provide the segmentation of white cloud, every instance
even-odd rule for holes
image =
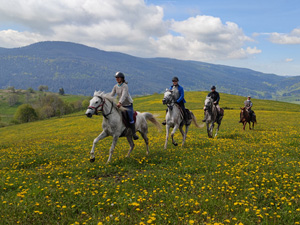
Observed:
[[[164,14],[163,8],[153,5],[146,5],[143,0],[71,0],[54,0],[46,2],[41,0],[9,0],[0,0],[0,24],[13,24],[17,27],[22,27],[22,32],[12,26],[8,29],[0,31],[0,47],[18,47],[41,41],[51,40],[76,42],[108,51],[118,51],[142,57],[155,57],[159,56],[186,59],[209,61],[221,59],[241,58],[260,53],[259,49],[247,47],[245,44],[253,39],[246,36],[238,25],[232,22],[223,23],[220,18],[209,16],[195,16],[182,21],[167,21],[163,19]]]
[[[275,32],[270,34],[270,40],[272,43],[283,44],[300,44],[300,28],[297,28],[293,30],[288,34],[282,34]]]
[[[295,60],[291,58],[287,58],[286,57],[285,62],[291,62]]]

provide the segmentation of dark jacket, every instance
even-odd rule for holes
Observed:
[[[212,92],[211,92],[208,94],[209,95],[207,96],[212,98],[215,103],[216,101],[216,104],[219,104],[220,96],[218,92],[216,91]]]

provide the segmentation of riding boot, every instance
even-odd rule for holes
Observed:
[[[134,123],[130,123],[130,128],[132,131],[133,139],[135,140],[139,139],[139,138],[136,133],[135,124]]]

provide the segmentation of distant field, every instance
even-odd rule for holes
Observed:
[[[45,92],[35,91],[34,93],[26,94],[26,90],[18,90],[17,89],[15,93],[10,92],[12,91],[0,89],[0,112],[1,122],[7,123],[8,124],[10,122],[14,115],[18,107],[22,104],[28,103],[32,103],[33,102],[39,98],[39,96],[44,95],[54,94],[60,97],[62,100],[70,103],[81,99],[86,99],[86,96],[70,95],[67,94],[62,96],[57,93]],[[9,99],[12,95],[16,96],[17,102],[12,106],[9,105]]]
[[[185,148],[172,146],[169,141],[168,150],[164,150],[165,130],[159,133],[153,125],[149,123],[150,155],[146,156],[145,146],[142,140],[135,141],[135,147],[129,159],[125,157],[129,147],[125,138],[119,139],[111,164],[105,165],[112,138],[107,138],[97,144],[96,151],[96,162],[89,163],[89,154],[93,140],[101,131],[102,116],[95,116],[90,119],[85,117],[83,112],[70,115],[64,117],[0,128],[0,224],[142,224],[296,224],[300,224],[300,150],[299,145],[300,105],[255,99],[253,101],[258,123],[253,130],[242,131],[242,126],[239,122],[239,108],[246,98],[222,94],[220,106],[227,108],[217,139],[209,139],[204,128],[200,129],[192,125],[189,131]],[[157,116],[160,122],[164,119],[165,109],[161,102],[162,95],[158,95],[134,98],[134,108],[139,111],[149,111]],[[203,116],[202,108],[206,92],[186,92],[187,107],[194,112],[199,123]],[[179,132],[174,136],[180,144],[181,136]]]

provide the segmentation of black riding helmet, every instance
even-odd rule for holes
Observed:
[[[115,78],[121,78],[125,79],[125,77],[123,73],[122,72],[118,72],[115,74]]]
[[[214,86],[213,87],[212,85],[211,90],[215,89],[214,90],[217,88]]]
[[[172,78],[172,81],[177,81],[178,82],[179,81],[178,76],[177,78],[176,76]]]

